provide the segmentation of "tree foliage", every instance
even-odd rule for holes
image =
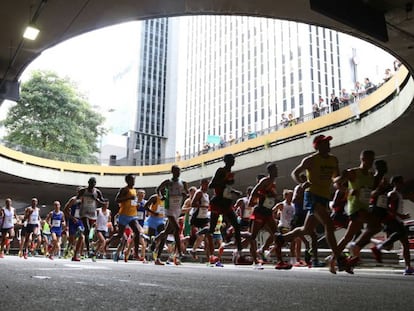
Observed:
[[[84,157],[90,157],[93,153],[98,151],[97,140],[102,133],[103,116],[92,110],[90,105],[77,89],[76,85],[67,78],[60,78],[56,73],[48,71],[35,71],[27,82],[22,84],[20,98],[16,105],[11,108],[4,122],[7,132],[5,140],[11,143],[48,152]]]

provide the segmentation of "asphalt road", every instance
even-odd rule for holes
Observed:
[[[354,276],[342,272],[335,275],[328,272],[327,268],[294,268],[289,271],[277,271],[270,265],[265,265],[264,271],[253,270],[251,266],[235,266],[229,263],[222,268],[190,263],[185,263],[180,266],[156,266],[151,263],[146,264],[131,261],[127,263],[108,260],[74,262],[64,259],[29,258],[25,260],[16,256],[8,256],[0,261],[0,310],[161,310],[357,310],[414,310],[414,276],[402,276],[402,269],[380,269],[374,268],[356,269]]]

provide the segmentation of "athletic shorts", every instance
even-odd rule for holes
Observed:
[[[329,203],[329,198],[322,197],[314,194],[308,191],[305,191],[304,196],[304,204],[305,208],[309,211],[310,215],[313,215],[314,213],[314,209],[316,204],[319,204],[325,207],[328,207]]]
[[[230,199],[228,199],[220,197],[213,197],[211,201],[210,199],[210,209],[212,213],[220,214],[225,215],[233,211],[232,209],[233,201]]]
[[[100,230],[97,231],[99,232],[104,236],[102,237],[108,238],[109,236],[109,235],[108,231]]]
[[[138,221],[138,216],[133,216],[119,215],[118,222],[118,224],[125,226],[129,225],[132,221]]]
[[[203,228],[207,226],[210,222],[210,219],[208,218],[194,218],[193,221],[193,225],[198,228]]]
[[[62,235],[62,228],[60,227],[51,227],[51,233],[54,233],[57,237],[61,237]]]
[[[73,220],[69,220],[69,236],[78,236],[82,231],[83,233],[85,229],[82,221],[80,219],[75,223],[74,224]]]
[[[265,214],[260,212],[255,209],[253,213],[250,217],[251,221],[253,221],[259,223],[267,223],[273,221],[273,215],[271,214]]]
[[[27,224],[26,229],[26,233],[39,233],[39,229],[38,231],[39,225],[37,224]]]

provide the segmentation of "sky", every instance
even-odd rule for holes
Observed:
[[[85,95],[89,103],[106,118],[105,127],[115,134],[121,134],[133,128],[135,122],[134,118],[136,106],[136,99],[137,63],[139,52],[140,22],[130,22],[96,30],[68,40],[45,51],[27,67],[21,78],[22,83],[27,80],[33,70],[51,70],[55,72],[61,77],[68,77],[76,83],[80,92]],[[109,144],[124,144],[109,134],[105,139]],[[2,119],[9,104],[2,108]]]

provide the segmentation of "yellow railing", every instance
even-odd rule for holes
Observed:
[[[204,154],[195,157],[187,160],[176,162],[180,167],[185,168],[202,165],[204,163],[220,158],[227,153],[239,153],[250,149],[259,147],[278,140],[282,140],[304,134],[332,125],[342,122],[354,117],[354,113],[351,109],[351,106],[347,106],[339,110],[293,126],[277,130],[273,132]],[[72,163],[47,159],[26,154],[0,145],[0,156],[8,158],[26,165],[33,165],[61,171],[66,171],[104,175],[123,175],[129,173],[140,175],[148,175],[169,172],[172,163],[144,166],[106,166]],[[371,109],[391,95],[401,84],[409,74],[408,70],[403,65],[389,81],[385,83],[373,93],[366,97],[359,100],[358,104],[360,114]]]

